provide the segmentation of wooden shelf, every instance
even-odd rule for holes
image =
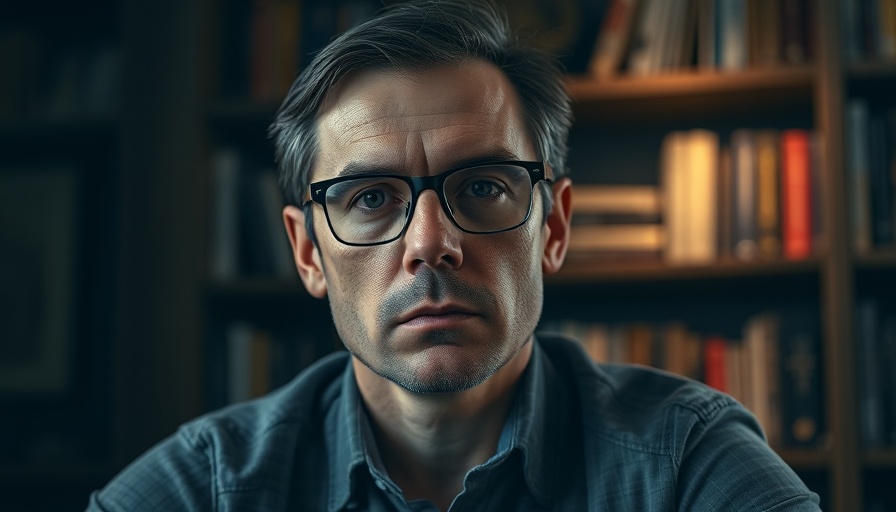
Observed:
[[[869,450],[863,454],[863,462],[865,466],[869,468],[888,469],[896,469],[896,447],[886,448],[887,449]]]
[[[752,69],[741,72],[702,72],[692,71],[645,77],[624,76],[602,82],[590,77],[572,77],[567,80],[567,90],[575,102],[577,114],[588,119],[617,119],[621,114],[634,115],[639,122],[645,117],[656,120],[657,116],[676,118],[715,115],[721,117],[736,111],[742,113],[758,109],[766,112],[773,108],[784,108],[788,111],[801,110],[811,105],[816,68],[809,66]]]
[[[546,281],[553,284],[562,284],[586,281],[592,283],[631,281],[684,281],[733,278],[731,279],[802,275],[817,275],[820,269],[820,261],[816,258],[798,261],[788,261],[782,260],[746,262],[730,260],[724,260],[710,264],[688,265],[670,265],[659,261],[631,262],[572,261],[567,263],[559,273]]]
[[[847,75],[850,79],[857,80],[889,80],[896,79],[896,61],[868,61],[864,62],[859,62],[851,64],[847,67]]]
[[[859,269],[866,270],[872,270],[883,269],[896,270],[896,250],[891,249],[884,251],[876,251],[869,253],[856,256],[856,265]]]
[[[829,468],[832,460],[832,455],[829,450],[821,449],[809,449],[781,448],[775,450],[788,465],[798,470],[825,470]]]

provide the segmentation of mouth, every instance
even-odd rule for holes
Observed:
[[[447,328],[480,316],[479,314],[466,307],[454,304],[443,304],[441,305],[433,305],[418,307],[401,315],[397,320],[396,325],[406,327],[433,328]]]

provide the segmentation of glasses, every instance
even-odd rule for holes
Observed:
[[[452,169],[433,176],[424,177],[383,174],[339,177],[310,184],[305,204],[312,200],[323,207],[330,228],[335,238],[344,244],[354,246],[368,246],[388,243],[401,237],[407,229],[420,193],[426,190],[435,191],[443,208],[456,227],[467,233],[489,234],[512,230],[524,224],[530,217],[534,185],[543,180],[551,185],[553,176],[545,176],[544,162],[516,161],[503,161],[488,164]]]

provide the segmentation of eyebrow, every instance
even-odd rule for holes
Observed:
[[[496,148],[485,153],[469,158],[456,161],[449,167],[438,172],[447,170],[474,166],[503,161],[521,160],[518,155],[504,148]],[[406,175],[407,173],[388,167],[367,164],[362,162],[349,162],[337,175],[337,177],[364,176],[364,175],[385,174]]]

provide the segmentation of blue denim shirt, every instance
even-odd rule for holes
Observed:
[[[767,445],[753,416],[729,397],[700,384],[647,368],[595,365],[576,342],[558,337],[538,336],[529,365],[519,385],[495,454],[485,463],[470,470],[450,510],[518,511],[651,510],[818,510],[818,499]],[[259,400],[233,406],[192,421],[130,465],[104,489],[91,495],[88,511],[182,510],[247,511],[437,510],[429,500],[407,501],[382,466],[346,352],[323,358],[288,385]]]

